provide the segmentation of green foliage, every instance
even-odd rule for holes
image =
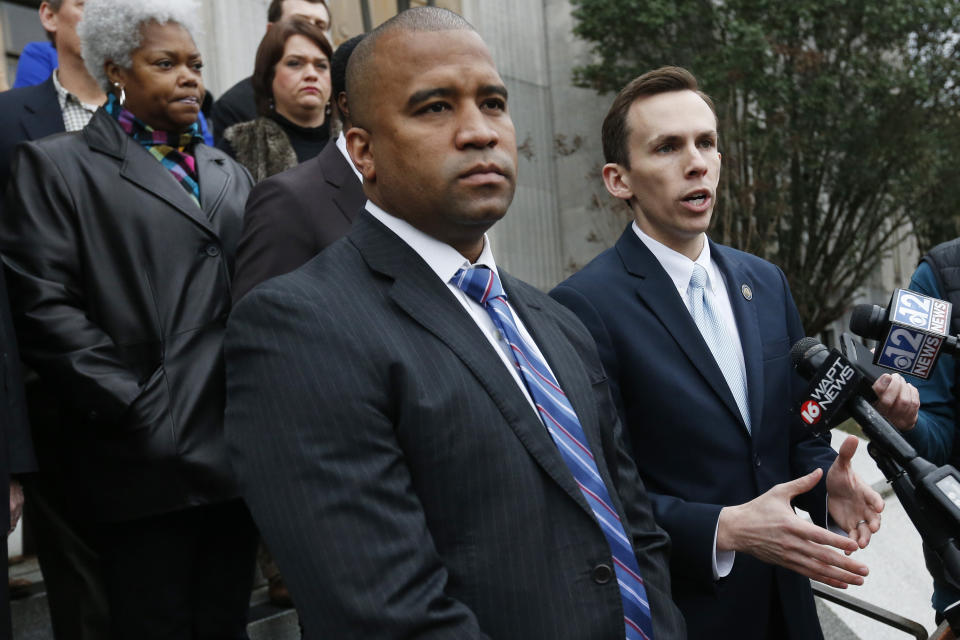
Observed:
[[[912,222],[922,248],[959,234],[957,197],[960,193],[956,172],[960,135],[960,4],[955,0],[573,0],[577,35],[591,43],[597,62],[575,70],[575,83],[604,93],[615,92],[640,73],[668,64],[688,67],[717,104],[723,167],[720,196],[711,229],[711,237],[774,261],[785,270],[808,331],[815,334],[843,313],[856,291],[902,233],[906,222]]]

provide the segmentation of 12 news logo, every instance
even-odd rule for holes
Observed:
[[[950,303],[904,290],[897,290],[891,305],[890,329],[879,350],[875,363],[881,366],[925,379],[929,377],[944,340],[949,319]]]

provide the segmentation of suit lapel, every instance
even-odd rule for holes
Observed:
[[[213,236],[217,235],[203,211],[177,182],[175,178],[145,149],[130,138],[102,107],[94,115],[90,123],[82,132],[87,142],[92,149],[114,156],[121,161],[120,176],[135,186],[161,199]],[[227,177],[209,169],[209,165],[216,165],[215,160],[207,163],[207,173],[212,184],[206,187],[208,194],[212,194],[211,209],[216,203],[226,185]],[[209,150],[199,144],[200,156],[210,159]],[[201,180],[201,198],[204,189]],[[198,167],[201,160],[198,155]]]
[[[617,243],[616,248],[627,272],[636,277],[637,293],[640,299],[659,320],[661,324],[674,339],[678,347],[699,372],[742,427],[745,434],[747,429],[735,400],[719,367],[679,294],[675,285],[654,255],[649,251],[629,225]]]
[[[363,191],[362,185],[357,179],[351,167],[338,148],[335,139],[329,142],[318,157],[326,180],[335,190],[333,201],[340,212],[348,222],[353,222],[366,202],[366,196]]]
[[[210,233],[216,235],[203,212],[169,172],[146,150],[132,140],[128,140],[125,145],[124,158],[120,173],[123,178],[166,202],[177,210],[177,212],[187,217]]]
[[[760,338],[760,330],[756,304],[743,295],[743,285],[748,286],[750,291],[756,291],[754,283],[750,280],[733,254],[724,247],[711,242],[711,255],[725,276],[729,297],[736,321],[746,369],[751,422],[754,431],[761,426],[763,409],[764,387],[762,360],[762,346]]]
[[[544,426],[504,366],[502,361],[474,321],[426,263],[403,241],[366,212],[362,212],[349,236],[373,270],[392,278],[394,283],[388,294],[403,311],[447,346],[474,375],[493,401],[514,433],[536,462],[583,508],[589,512],[589,507]],[[582,399],[578,399],[578,405],[583,405]]]
[[[200,191],[200,202],[207,219],[213,221],[215,215],[227,189],[230,176],[223,167],[224,160],[215,154],[212,149],[204,144],[196,145],[195,150]],[[177,185],[182,192],[182,187]]]
[[[57,133],[64,132],[63,116],[53,82],[52,77],[37,87],[31,98],[24,103],[24,112],[21,119],[21,124],[28,140],[37,140]]]

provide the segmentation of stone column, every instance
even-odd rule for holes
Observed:
[[[545,0],[546,29],[546,43],[550,64],[550,96],[553,106],[555,128],[557,132],[554,142],[557,182],[557,196],[559,224],[563,230],[561,251],[566,276],[578,270],[599,253],[614,244],[632,217],[628,207],[608,194],[602,182],[601,169],[604,165],[600,132],[603,119],[614,96],[599,96],[594,90],[574,87],[572,77],[574,67],[588,63],[591,59],[588,44],[572,35],[575,22],[569,0]]]
[[[269,0],[205,0],[202,4],[202,18],[204,25],[204,32],[200,37],[199,47],[204,57],[204,80],[207,87],[218,98],[238,81],[252,74],[256,50],[265,32],[266,26],[266,16]]]
[[[505,219],[494,227],[491,234],[498,261],[512,274],[543,289],[549,289],[563,277],[561,229],[558,216],[557,182],[554,158],[555,137],[553,107],[550,90],[550,74],[545,43],[545,26],[543,4],[539,2],[514,2],[507,0],[465,0],[462,14],[475,26],[490,48],[510,93],[509,108],[516,127],[518,145],[520,149],[518,186],[513,203]]]

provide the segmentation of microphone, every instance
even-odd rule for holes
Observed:
[[[869,390],[865,377],[856,366],[836,350],[830,350],[814,338],[806,337],[794,344],[791,350],[791,360],[800,375],[811,382],[801,406],[800,417],[807,425],[820,436],[847,418],[847,413],[856,420],[870,440],[885,450],[893,453],[897,459],[912,460],[918,457],[916,451],[903,438],[889,422],[882,417],[865,398]]]
[[[854,308],[849,325],[852,332],[862,337],[877,340],[879,344],[874,354],[873,363],[881,367],[927,380],[932,373],[934,365],[941,352],[960,353],[957,337],[949,336],[947,332],[952,306],[949,302],[933,298],[904,289],[899,289],[894,292],[888,309],[873,305],[858,305]]]
[[[807,337],[794,344],[791,350],[791,359],[798,373],[812,382],[801,406],[801,419],[820,436],[844,418],[841,409],[846,410],[859,424],[872,445],[906,471],[916,488],[917,495],[928,504],[935,504],[937,512],[949,518],[951,530],[960,532],[960,473],[950,465],[938,467],[918,455],[916,451],[897,431],[864,397],[864,378],[856,366],[836,350],[830,350],[816,339]],[[960,578],[960,556],[958,556],[958,573]]]

